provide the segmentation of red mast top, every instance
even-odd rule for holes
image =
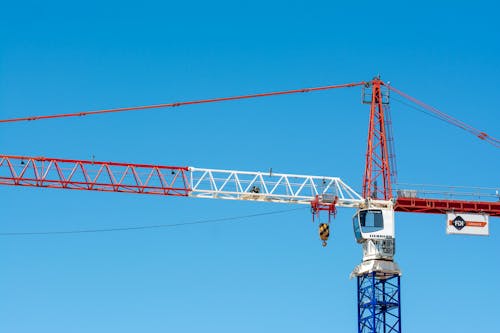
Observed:
[[[363,197],[368,198],[388,200],[392,198],[391,173],[389,159],[389,155],[388,140],[389,134],[385,125],[386,121],[384,111],[389,102],[388,97],[383,95],[382,90],[383,83],[378,77],[366,84],[366,88],[371,88],[371,94],[367,95],[372,98],[368,100],[364,98],[363,102],[371,105],[370,110],[367,147],[365,169],[363,180]]]

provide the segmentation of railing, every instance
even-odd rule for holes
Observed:
[[[394,193],[396,198],[432,198],[446,200],[486,201],[500,201],[500,187],[495,188],[493,187],[479,187],[457,186],[434,185],[428,184],[410,184],[400,183],[395,185]]]

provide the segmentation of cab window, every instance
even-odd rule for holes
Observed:
[[[362,240],[362,237],[360,229],[359,217],[359,213],[353,216],[353,228],[356,240],[359,242]]]
[[[360,211],[359,216],[360,214],[360,223],[361,229],[363,233],[370,233],[379,231],[383,230],[383,215],[381,210],[367,210],[363,211]]]

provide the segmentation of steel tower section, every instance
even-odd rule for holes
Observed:
[[[358,333],[401,333],[401,328],[400,284],[400,276],[396,274],[382,276],[378,276],[376,272],[374,272],[357,277],[358,295]]]
[[[385,110],[389,103],[388,95],[383,93],[382,88],[385,84],[377,77],[365,86],[365,89],[371,89],[371,93],[367,94],[363,93],[362,103],[366,104],[370,104],[370,114],[368,132],[365,170],[363,180],[363,198],[381,199],[388,200],[392,198],[391,166],[391,159],[395,157],[389,154],[390,150],[389,145],[392,141],[391,135],[390,124],[386,119]]]

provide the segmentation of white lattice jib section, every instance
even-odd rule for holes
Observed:
[[[363,201],[360,195],[337,177],[330,177],[274,173],[270,172],[251,172],[228,170],[207,169],[190,167],[190,182],[191,191],[190,195],[194,197],[241,200],[249,200],[304,204],[310,204],[318,196],[325,201],[332,201],[336,196],[338,199],[336,206],[345,207],[357,206]]]

